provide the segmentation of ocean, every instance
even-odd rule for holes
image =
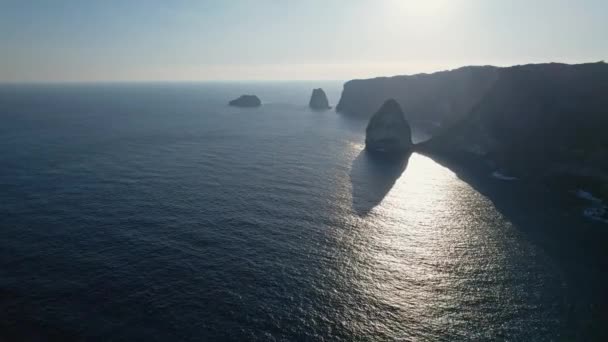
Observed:
[[[417,153],[401,163],[373,158],[363,151],[366,121],[330,111],[311,111],[307,105],[312,88],[324,87],[333,106],[338,102],[343,82],[250,82],[0,85],[0,340],[121,340],[246,341],[314,340],[323,341],[421,340],[430,341],[481,340],[544,341],[593,337],[602,327],[595,292],[606,284],[601,265],[589,264],[575,251],[561,252],[564,241],[576,235],[562,233],[555,241],[542,234],[584,224],[584,218],[559,216],[560,210],[504,180],[487,177],[490,187],[479,186],[457,171]],[[250,93],[258,95],[264,104],[259,108],[227,107],[228,100]],[[493,196],[500,190],[513,197]]]

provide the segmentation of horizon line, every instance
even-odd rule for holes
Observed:
[[[506,68],[520,66],[539,64],[563,64],[572,65],[585,64],[606,63],[605,59],[591,61],[578,61],[574,62],[558,61],[535,61],[523,63],[496,63],[492,64],[486,63],[478,63],[464,64],[456,67],[452,66],[439,67],[429,71],[410,72],[387,74],[380,74],[371,76],[357,77],[356,76],[342,79],[287,79],[283,78],[271,79],[189,79],[134,79],[130,80],[124,79],[108,80],[104,79],[94,80],[14,80],[0,80],[0,85],[66,85],[119,84],[164,83],[240,83],[273,82],[277,83],[284,82],[346,82],[350,80],[354,80],[380,78],[386,78],[402,76],[410,76],[456,70],[461,68],[470,67],[489,67]]]
[[[102,84],[122,84],[145,83],[244,83],[271,82],[275,83],[288,82],[345,82],[349,80],[341,79],[292,79],[246,79],[242,80],[234,79],[219,79],[215,80],[50,80],[28,81],[0,81],[0,85],[54,85]]]

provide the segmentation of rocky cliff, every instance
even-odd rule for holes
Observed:
[[[480,101],[475,105],[465,118],[444,128],[442,132],[428,142],[418,145],[417,149],[423,152],[450,158],[477,158],[490,167],[518,177],[535,178],[559,175],[580,176],[599,184],[608,184],[608,135],[606,131],[608,124],[608,63],[594,63],[571,65],[555,63],[517,66],[497,69],[496,80]]]
[[[388,99],[382,106],[371,118],[366,129],[366,140],[365,138],[366,149],[371,152],[390,154],[400,154],[410,152],[412,147],[411,130],[402,110],[398,103],[393,99]]]
[[[318,89],[313,89],[313,90],[309,103],[309,107],[316,110],[324,110],[332,108],[330,107],[328,99],[325,92],[320,88],[316,88]]]
[[[488,66],[480,66],[478,67],[465,67],[449,71],[445,71],[429,74],[422,74],[407,76],[386,77],[363,80],[353,80],[345,83],[341,97],[336,110],[345,114],[364,117],[368,117],[388,98],[394,98],[408,115],[409,122],[433,122],[439,124],[448,124],[459,120],[468,114],[481,99],[496,80],[499,68]]]

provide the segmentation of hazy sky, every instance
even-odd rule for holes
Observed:
[[[0,0],[0,81],[197,80],[346,79],[431,71],[473,64],[505,65],[549,61],[582,62],[608,59],[608,0],[300,0],[218,0],[214,1],[118,0]]]

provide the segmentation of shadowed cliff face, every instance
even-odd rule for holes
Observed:
[[[381,203],[384,198],[392,188],[397,180],[405,170],[411,153],[403,154],[405,155],[386,157],[388,156],[370,153],[363,149],[353,162],[351,169],[350,176],[352,187],[352,202],[353,210],[361,217],[368,215],[375,207]]]
[[[508,171],[522,177],[544,177],[551,173],[568,171],[572,174],[582,173],[608,179],[608,135],[605,130],[608,125],[608,65],[603,62],[577,65],[553,64],[527,65],[501,69],[495,84],[467,117],[456,124],[447,127],[433,139],[416,147],[422,152],[451,157],[468,155],[483,159],[491,167]]]

